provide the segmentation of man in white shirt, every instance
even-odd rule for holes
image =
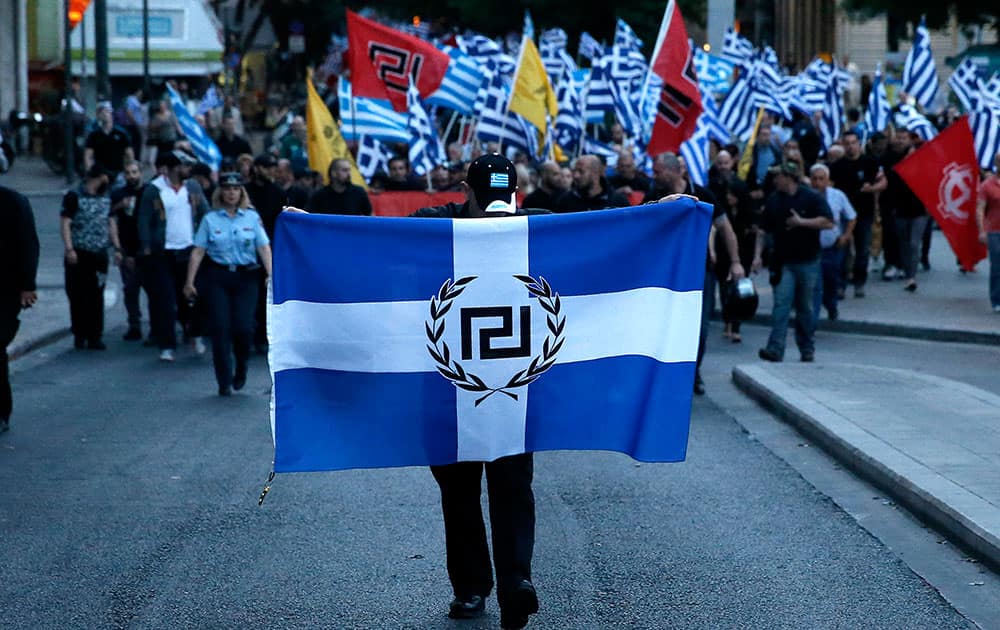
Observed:
[[[810,183],[815,190],[824,196],[832,212],[834,227],[820,231],[821,259],[821,282],[817,282],[813,302],[814,316],[813,321],[818,322],[821,303],[827,310],[829,319],[836,320],[838,316],[838,295],[843,286],[839,286],[842,280],[841,270],[847,246],[850,242],[857,217],[856,212],[844,192],[831,185],[829,168],[825,164],[817,163],[810,168]]]

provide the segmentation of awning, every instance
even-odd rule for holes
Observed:
[[[150,73],[154,76],[178,76],[211,74],[221,72],[223,51],[221,24],[203,0],[159,0],[149,10]],[[109,75],[114,76],[142,76],[142,0],[109,0],[108,5],[108,41]],[[71,36],[72,72],[80,76],[94,76],[96,68],[94,45],[94,8],[92,2],[84,16],[81,27],[74,29]],[[86,47],[80,50],[85,41]]]
[[[947,57],[945,61],[950,67],[957,68],[963,61],[967,57],[971,58],[973,62],[977,65],[979,75],[984,81],[988,81],[994,72],[1000,72],[1000,45],[994,44],[979,44],[968,47],[960,53],[951,57]]]

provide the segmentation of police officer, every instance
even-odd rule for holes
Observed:
[[[240,390],[246,384],[247,366],[254,328],[254,315],[258,289],[259,257],[267,276],[271,276],[271,257],[270,242],[257,212],[250,208],[250,202],[240,173],[230,172],[221,175],[218,189],[212,201],[213,210],[204,216],[194,237],[194,246],[189,263],[184,293],[190,299],[198,295],[194,282],[203,261],[206,267],[200,284],[205,297],[213,352],[213,360],[220,396],[230,396],[233,389]],[[235,372],[232,364],[235,355]]]

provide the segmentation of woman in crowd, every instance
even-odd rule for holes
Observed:
[[[220,396],[230,396],[233,389],[240,390],[246,383],[248,362],[253,335],[258,287],[258,272],[261,262],[269,279],[271,274],[271,253],[269,242],[258,213],[251,209],[248,195],[243,186],[243,178],[238,172],[221,174],[219,186],[212,200],[213,210],[203,218],[195,235],[184,292],[190,300],[200,294],[194,283],[203,261],[207,268],[199,281],[206,303],[213,350],[213,360]],[[235,354],[235,371],[232,365]]]

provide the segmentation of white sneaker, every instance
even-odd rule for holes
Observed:
[[[173,350],[169,349],[165,349],[161,351],[159,356],[159,360],[165,362],[175,362],[175,355]]]
[[[204,355],[207,349],[202,337],[194,337],[194,350],[197,355]]]

